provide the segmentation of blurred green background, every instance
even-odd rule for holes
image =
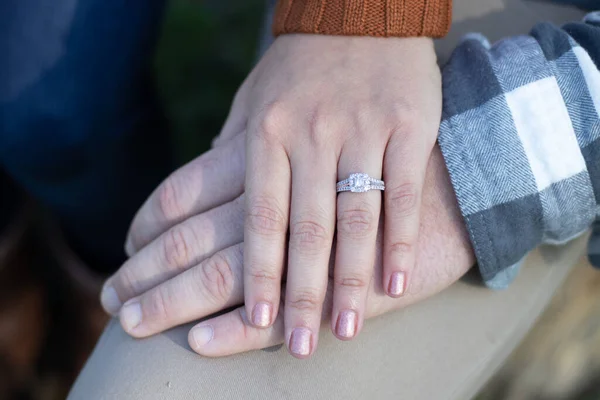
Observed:
[[[170,0],[155,60],[157,82],[175,140],[177,154],[182,161],[187,161],[209,148],[211,140],[219,131],[226,117],[235,92],[250,70],[256,58],[258,41],[261,35],[265,5],[264,0],[228,0],[224,1],[208,0]]]

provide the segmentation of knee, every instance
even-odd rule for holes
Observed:
[[[92,119],[84,116],[80,107],[76,105],[79,99],[75,98],[61,100],[59,93],[47,91],[40,93],[30,93],[20,96],[18,100],[5,105],[1,117],[0,151],[3,163],[10,169],[17,168],[21,170],[49,173],[58,170],[67,170],[76,171],[91,139],[94,126]]]

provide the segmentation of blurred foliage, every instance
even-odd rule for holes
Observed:
[[[264,4],[262,0],[191,1],[187,0],[171,0],[168,7],[155,61],[158,88],[171,126],[177,153],[182,161],[188,161],[209,148],[211,139],[218,133],[226,117],[235,92],[252,67],[263,21]]]

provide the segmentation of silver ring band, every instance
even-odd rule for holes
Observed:
[[[385,186],[384,181],[372,178],[368,174],[362,173],[352,173],[347,179],[337,182],[336,188],[336,192],[351,191],[349,192],[359,193],[366,192],[370,190],[385,190]]]

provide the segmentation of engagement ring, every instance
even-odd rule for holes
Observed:
[[[336,192],[350,191],[355,193],[359,193],[366,192],[370,190],[385,190],[385,186],[384,181],[371,178],[368,174],[362,173],[354,173],[349,176],[349,178],[338,182],[336,186]]]

